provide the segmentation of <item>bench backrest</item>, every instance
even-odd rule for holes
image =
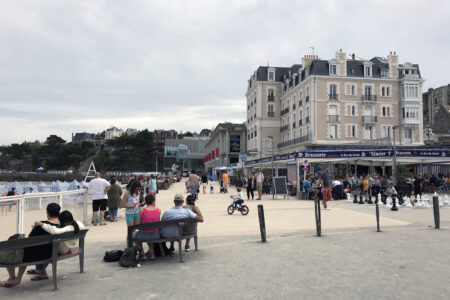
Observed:
[[[74,232],[69,232],[58,235],[46,235],[30,237],[22,239],[17,239],[0,242],[0,250],[3,250],[19,248],[24,248],[34,246],[44,245],[48,244],[52,244],[55,242],[61,242],[74,239],[85,238],[88,229],[85,229],[76,234],[72,233]]]

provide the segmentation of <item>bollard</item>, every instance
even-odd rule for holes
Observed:
[[[363,197],[361,194],[359,197],[360,201],[359,199],[359,204],[364,204]]]
[[[391,199],[392,198],[393,207],[392,205],[391,211],[398,211],[397,204],[396,206],[397,198],[392,195]]]
[[[433,196],[433,211],[434,215],[435,229],[440,229],[440,220],[439,203],[439,198],[437,193],[435,192]]]
[[[265,221],[264,214],[263,205],[259,204],[258,207],[258,213],[259,221],[261,236],[261,240],[263,243],[266,242],[266,236]]]
[[[354,194],[354,198],[353,203],[358,204],[358,202],[356,192]]]
[[[377,228],[377,232],[380,232],[380,227],[379,212],[379,206],[377,202],[376,205],[376,214]]]
[[[316,228],[317,236],[321,236],[321,217],[320,200],[315,200],[315,212]]]

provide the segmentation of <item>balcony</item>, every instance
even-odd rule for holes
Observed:
[[[339,99],[338,94],[329,94],[329,100],[338,100]]]
[[[301,118],[299,121],[299,126],[302,126],[303,124],[303,120]]]
[[[275,117],[275,112],[270,112],[270,110],[267,114],[268,117]]]
[[[283,132],[289,130],[289,125],[285,125],[285,126],[280,127],[280,132]]]
[[[306,102],[309,102],[310,98],[309,96],[306,96],[305,99]]]
[[[289,140],[281,143],[278,143],[278,149],[287,147],[292,146],[303,143],[310,142],[312,141],[312,134],[308,134],[310,135],[306,135]]]
[[[295,122],[292,123],[292,128],[296,128],[297,127],[297,123]]]
[[[282,116],[288,113],[289,111],[289,107],[288,107],[284,109],[283,109],[280,114]]]
[[[335,123],[339,122],[339,115],[328,115],[328,122],[331,123]]]
[[[305,124],[311,123],[310,122],[310,117],[306,117],[306,121]]]
[[[362,122],[365,123],[376,123],[377,121],[377,116],[363,116],[362,118]]]
[[[302,105],[302,100],[300,100],[298,106],[301,107]]]
[[[274,95],[270,95],[270,93],[267,97],[267,101],[272,102],[274,102]]]
[[[365,101],[370,101],[375,102],[376,100],[376,95],[366,94],[364,95],[362,95],[362,100]]]

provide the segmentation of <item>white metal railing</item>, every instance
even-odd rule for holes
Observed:
[[[43,210],[43,202],[48,202],[50,197],[50,202],[54,202],[58,203],[63,210],[67,204],[64,203],[63,198],[65,196],[71,196],[71,198],[80,199],[83,201],[77,204],[82,204],[83,222],[86,224],[90,222],[88,219],[88,192],[85,188],[81,190],[75,190],[59,192],[36,193],[32,193],[14,196],[0,197],[0,206],[15,206],[17,215],[16,222],[16,233],[24,233],[24,213],[26,209],[26,204],[28,204],[28,210]],[[34,208],[31,204],[37,200],[38,205]]]

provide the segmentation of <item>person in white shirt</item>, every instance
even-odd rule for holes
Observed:
[[[104,213],[106,209],[107,203],[107,193],[111,187],[111,184],[100,176],[102,175],[98,172],[97,172],[94,179],[89,182],[89,188],[88,186],[89,191],[92,195],[93,202],[93,222],[94,226],[97,226],[97,214],[100,208],[100,225],[107,225],[104,221]]]
[[[229,197],[234,198],[235,198],[235,202],[236,208],[242,208],[242,204],[244,203],[244,195],[240,187],[237,188],[237,193],[236,195],[232,195]]]
[[[264,176],[262,172],[261,173],[261,169],[257,169],[257,172],[255,176],[256,182],[256,186],[258,193],[258,198],[255,200],[261,200],[262,196],[262,191],[264,179]]]

